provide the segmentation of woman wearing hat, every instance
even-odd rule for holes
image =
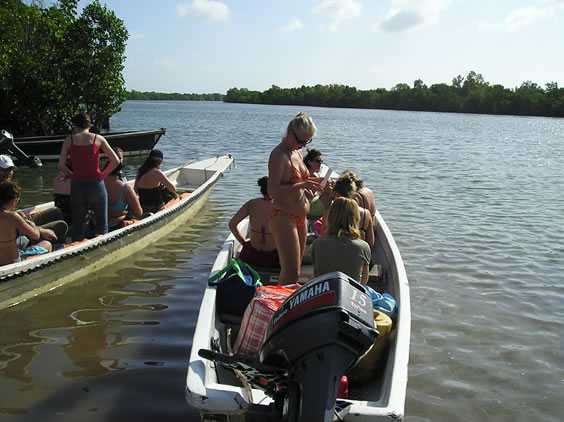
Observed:
[[[163,155],[161,151],[157,150],[152,150],[148,157],[139,169],[136,176],[134,187],[139,196],[139,201],[143,211],[153,213],[159,211],[168,201],[170,197],[176,195],[176,189],[174,185],[160,169],[163,161]]]
[[[71,188],[70,197],[72,213],[72,242],[84,240],[85,234],[85,228],[89,209],[94,210],[95,220],[94,234],[104,234],[108,233],[107,214],[107,194],[103,180],[119,164],[119,159],[104,137],[90,132],[91,122],[90,116],[83,112],[73,116],[71,120],[75,133],[65,138],[59,159],[58,168],[65,176],[71,178]],[[99,166],[100,150],[102,150],[110,160],[110,164],[102,172]],[[73,167],[71,171],[67,165],[68,156]]]

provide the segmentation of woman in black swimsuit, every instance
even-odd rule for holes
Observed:
[[[176,194],[176,188],[172,183],[160,169],[163,161],[163,155],[161,151],[157,150],[152,150],[146,160],[140,168],[137,173],[134,186],[134,190],[138,193],[140,205],[144,211],[153,213],[159,211],[169,201],[168,197]]]

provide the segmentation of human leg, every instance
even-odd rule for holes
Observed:
[[[66,222],[62,220],[54,221],[40,226],[43,229],[49,229],[54,231],[56,236],[59,243],[65,243],[68,229],[68,226]]]
[[[71,193],[70,198],[72,214],[72,242],[84,240],[85,225],[86,223],[86,214],[88,210],[87,203],[88,194],[86,186],[83,180],[71,181]]]
[[[94,231],[95,234],[104,234],[108,233],[108,215],[107,211],[108,207],[107,202],[107,192],[104,185],[103,181],[97,181],[96,183],[92,183],[91,201],[93,208],[96,223]]]
[[[52,222],[57,221],[63,220],[63,213],[59,208],[55,207],[51,207],[46,209],[39,213],[31,214],[30,219],[38,226],[44,226],[44,225]]]
[[[282,215],[277,215],[270,218],[270,229],[277,247],[281,270],[280,272],[279,285],[283,285],[296,283],[299,277],[301,260],[299,255],[304,253],[300,245],[299,233],[296,224],[295,220]]]
[[[39,246],[44,248],[49,252],[53,251],[52,250],[52,245],[49,241],[45,240],[43,240],[39,242],[38,241],[37,246]]]

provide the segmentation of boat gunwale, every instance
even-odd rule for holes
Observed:
[[[389,228],[380,213],[376,210],[377,228],[377,235],[384,237],[380,243],[388,261],[393,261],[396,272],[393,276],[395,280],[394,285],[398,290],[398,306],[402,307],[394,328],[394,342],[387,355],[394,360],[388,364],[382,379],[388,381],[389,385],[378,399],[373,401],[352,399],[345,400],[352,403],[349,413],[346,417],[346,421],[367,420],[365,419],[395,421],[402,420],[404,413],[407,384],[411,322],[411,314],[409,286],[406,270],[398,247]],[[216,384],[211,380],[208,373],[212,368],[211,363],[200,357],[197,352],[202,346],[202,339],[209,339],[211,333],[217,330],[215,306],[215,288],[207,287],[204,293],[193,338],[186,379],[185,392],[187,402],[203,413],[218,414],[234,414],[245,412],[250,404],[244,399],[245,395],[244,388],[227,384]],[[239,243],[230,232],[212,267],[210,274],[212,276],[224,267],[229,259],[238,248]],[[220,410],[208,406],[215,399],[220,401],[226,407]],[[205,302],[207,311],[211,308],[212,316],[210,319],[207,312],[202,312],[202,306]],[[248,219],[240,223],[239,230],[246,230]],[[262,392],[253,388],[253,396]],[[216,389],[218,385],[226,389],[222,390]],[[210,348],[208,343],[202,348]],[[227,250],[229,255],[225,256]]]
[[[0,287],[4,284],[53,264],[59,263],[65,260],[84,253],[91,249],[98,248],[116,241],[128,235],[142,230],[154,225],[160,221],[182,211],[210,191],[224,172],[233,162],[233,157],[229,155],[216,156],[214,164],[221,158],[226,160],[226,164],[220,169],[195,168],[193,169],[204,173],[206,180],[185,198],[158,212],[142,220],[100,236],[84,241],[69,247],[8,265],[0,266]],[[214,157],[198,161],[192,160],[182,165],[164,172],[169,176],[184,169],[190,169],[190,165],[212,160]],[[53,204],[53,201],[36,206],[41,207]],[[207,172],[212,173],[208,179]],[[29,207],[25,209],[33,209],[36,207]]]

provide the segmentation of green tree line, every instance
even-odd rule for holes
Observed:
[[[191,93],[161,93],[152,91],[150,92],[142,92],[134,90],[126,92],[127,100],[165,100],[188,101],[222,101],[224,96],[223,94],[217,93],[203,94]]]
[[[79,16],[77,10],[79,0],[60,0],[45,8],[41,1],[24,2],[19,0],[2,0],[0,10],[0,104],[0,126],[19,137],[70,133],[71,129],[70,118],[78,111],[86,111],[91,115],[95,130],[100,130],[105,120],[118,111],[125,98],[124,80],[122,74],[126,42],[129,36],[123,22],[97,0],[85,6]]]
[[[363,90],[340,84],[305,86],[297,88],[281,88],[275,85],[263,92],[234,88],[229,90],[222,101],[238,103],[315,106],[349,108],[361,108],[424,111],[516,115],[559,117],[564,117],[564,88],[559,88],[556,82],[547,83],[544,88],[530,81],[525,82],[518,88],[510,89],[497,84],[491,85],[485,81],[482,75],[471,70],[466,77],[456,76],[450,86],[444,83],[434,84],[429,87],[420,79],[415,81],[412,87],[404,83],[398,84],[390,90],[383,89]]]

